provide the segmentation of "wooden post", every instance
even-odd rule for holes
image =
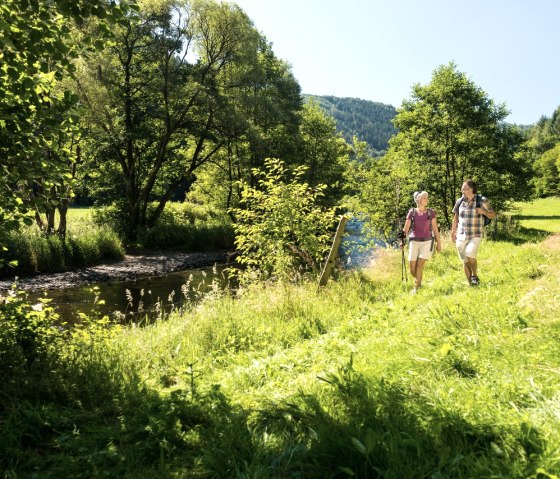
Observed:
[[[332,270],[334,266],[338,253],[338,249],[340,245],[345,228],[346,223],[348,219],[344,216],[341,216],[336,232],[333,243],[326,262],[321,274],[318,286],[320,287],[326,285],[330,276]]]

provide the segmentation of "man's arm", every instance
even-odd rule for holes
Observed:
[[[497,214],[493,209],[490,204],[488,200],[486,200],[482,203],[481,207],[476,209],[477,213],[481,215],[483,215],[491,219],[492,219],[496,218]]]

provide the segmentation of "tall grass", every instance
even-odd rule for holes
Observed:
[[[138,246],[150,249],[178,249],[188,251],[207,251],[233,248],[234,236],[231,220],[226,214],[209,207],[187,202],[168,202],[155,225],[152,227],[139,230],[134,243]],[[122,209],[114,205],[96,209],[92,217],[96,224],[109,225],[122,236],[126,235],[128,227],[128,219]],[[149,205],[148,213],[157,207],[156,202]]]
[[[62,271],[72,268],[93,265],[104,261],[120,259],[124,256],[124,247],[120,239],[115,232],[107,227],[93,225],[87,222],[78,222],[70,227],[65,241],[56,235],[44,235],[35,226],[23,227],[19,230],[7,233],[5,243],[8,251],[3,255],[7,261],[17,260],[17,267],[0,269],[0,275],[7,276],[22,275],[38,273],[50,273]]]
[[[0,461],[7,477],[38,477],[289,478],[552,478],[560,476],[560,371],[558,303],[560,296],[560,239],[560,223],[550,208],[535,236],[549,235],[542,243],[519,238],[483,242],[479,254],[481,286],[467,287],[459,260],[450,242],[427,264],[423,289],[411,297],[411,281],[401,281],[400,250],[382,250],[371,269],[348,273],[319,291],[316,284],[257,286],[241,290],[236,298],[218,291],[187,311],[143,328],[86,329],[70,339],[46,377],[29,375],[16,393],[5,385],[2,397],[9,398],[0,415],[0,424],[6,432]],[[533,220],[529,204],[520,223]]]

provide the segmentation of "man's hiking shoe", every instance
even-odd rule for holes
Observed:
[[[475,286],[479,285],[479,280],[478,276],[474,275],[472,277],[471,275],[470,282],[471,286]]]

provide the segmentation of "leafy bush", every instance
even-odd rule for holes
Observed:
[[[23,380],[23,376],[33,368],[45,368],[50,356],[55,354],[65,333],[63,328],[57,324],[59,320],[58,316],[46,301],[33,305],[28,304],[24,292],[11,290],[7,296],[0,298],[0,381],[4,384]]]
[[[127,211],[127,204],[123,201],[117,203],[113,203],[107,206],[97,207],[93,210],[92,217],[94,223],[100,226],[107,226],[118,234],[122,238],[126,237],[126,234],[129,229],[129,217]]]
[[[143,232],[139,236],[139,241],[142,246],[152,249],[178,247],[185,250],[194,251],[207,251],[223,249],[231,249],[233,246],[233,230],[231,225],[227,224],[196,224],[192,225],[186,224],[169,224],[163,223]]]
[[[225,223],[229,223],[229,219],[224,213],[209,205],[203,205],[191,202],[168,202],[158,221],[159,224],[192,225],[196,223],[201,223],[210,224],[217,223],[221,224]],[[152,204],[149,209],[155,208],[156,204]]]
[[[265,164],[266,171],[253,170],[253,174],[258,180],[258,189],[242,183],[241,206],[232,210],[238,221],[234,226],[236,234],[235,244],[240,254],[237,260],[248,267],[246,276],[256,273],[260,276],[294,280],[300,277],[301,273],[308,271],[317,271],[328,249],[332,236],[331,229],[334,223],[334,209],[325,209],[316,205],[317,198],[323,195],[325,184],[312,189],[302,180],[306,167],[296,167],[290,175],[281,159],[266,159]]]
[[[177,247],[185,250],[196,251],[203,251],[223,249],[231,249],[233,245],[234,234],[230,218],[224,213],[210,206],[197,204],[190,202],[168,202],[160,216],[155,226],[138,232],[137,241],[139,246],[151,249],[163,249]],[[128,227],[128,217],[126,213],[126,205],[114,204],[96,209],[93,214],[93,221],[99,225],[107,225],[121,236],[125,238]],[[152,210],[156,208],[157,203],[151,203],[147,209]]]

